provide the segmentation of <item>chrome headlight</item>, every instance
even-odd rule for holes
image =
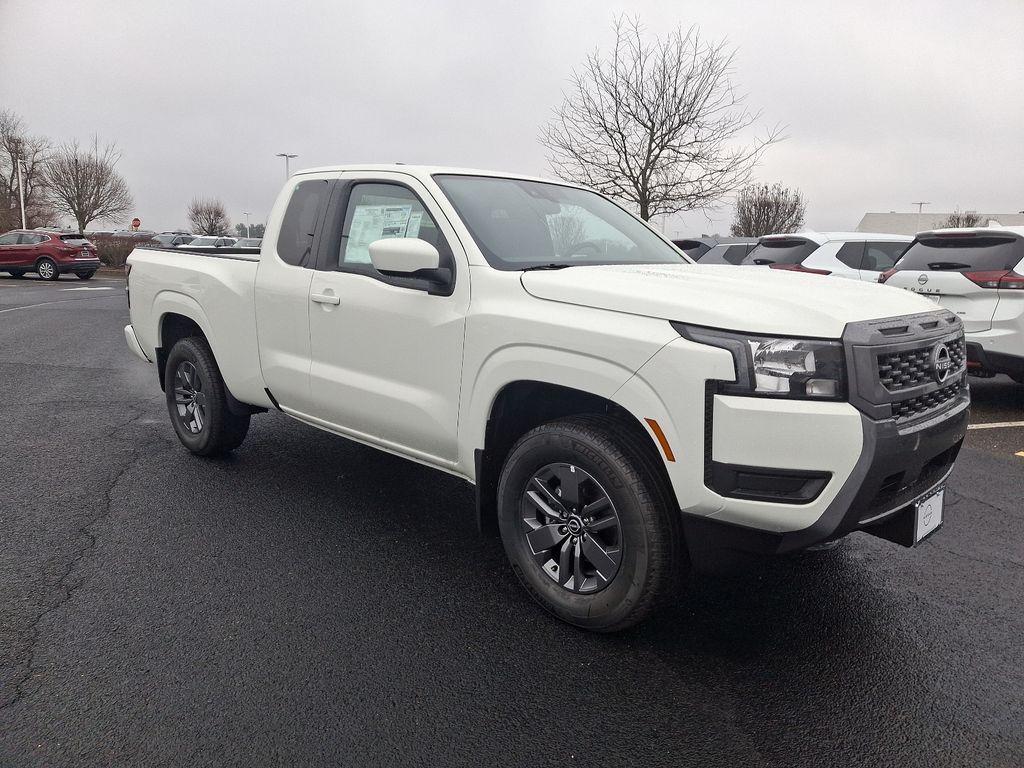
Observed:
[[[674,327],[686,338],[692,341],[725,349],[732,353],[736,372],[736,382],[722,382],[720,392],[727,394],[771,396],[797,399],[842,400],[846,398],[846,372],[843,345],[837,341],[783,337],[757,336],[673,323]]]

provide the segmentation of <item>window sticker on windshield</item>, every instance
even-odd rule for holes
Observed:
[[[374,241],[387,238],[406,237],[411,223],[412,205],[357,205],[353,215],[344,256],[345,263],[363,263],[367,264],[371,263],[368,247]],[[415,228],[418,234],[420,221],[417,217]]]

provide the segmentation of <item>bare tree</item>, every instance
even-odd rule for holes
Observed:
[[[227,235],[230,230],[230,224],[224,204],[218,198],[211,198],[199,197],[192,200],[189,205],[187,212],[187,219],[193,232],[202,235]]]
[[[941,226],[951,228],[967,228],[980,226],[982,222],[982,216],[974,211],[961,211],[957,209],[947,217]]]
[[[90,223],[99,220],[113,220],[128,213],[134,204],[126,181],[115,169],[120,156],[113,142],[102,147],[95,138],[91,149],[82,149],[76,140],[63,145],[56,150],[47,163],[43,176],[49,199],[58,211],[73,216],[80,232],[84,233]]]
[[[745,185],[766,148],[782,138],[776,128],[747,146],[737,143],[739,136],[761,116],[746,109],[732,82],[734,54],[723,42],[705,43],[696,28],[679,29],[648,43],[639,19],[618,18],[614,24],[615,44],[606,56],[597,48],[571,78],[571,88],[553,117],[542,129],[541,142],[548,148],[551,170],[564,179],[590,186],[633,205],[643,219],[689,210],[711,208],[729,193]]]
[[[806,203],[799,189],[790,189],[777,183],[771,186],[764,184],[752,184],[741,190],[737,197],[734,222],[731,227],[731,234],[735,237],[759,237],[769,234],[794,232],[803,225],[806,211]]]
[[[48,138],[29,134],[20,117],[11,112],[0,110],[0,231],[21,227],[21,219],[17,169],[19,160],[22,167],[22,187],[24,194],[26,224],[29,228],[53,223],[55,214],[46,197],[41,178],[51,147]]]

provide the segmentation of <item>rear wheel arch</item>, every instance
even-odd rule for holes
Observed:
[[[667,489],[672,490],[671,482],[657,445],[649,432],[632,412],[608,398],[575,388],[537,380],[520,380],[505,384],[493,398],[486,425],[484,445],[475,451],[476,488],[478,527],[482,533],[493,535],[497,533],[497,488],[503,465],[513,447],[522,436],[540,425],[568,417],[591,415],[602,418],[616,426],[618,436],[625,448],[642,454]]]

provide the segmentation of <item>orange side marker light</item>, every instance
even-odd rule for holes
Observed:
[[[656,419],[646,418],[645,420],[654,434],[660,445],[664,453],[666,460],[670,462],[675,462],[675,457],[663,431]]]

